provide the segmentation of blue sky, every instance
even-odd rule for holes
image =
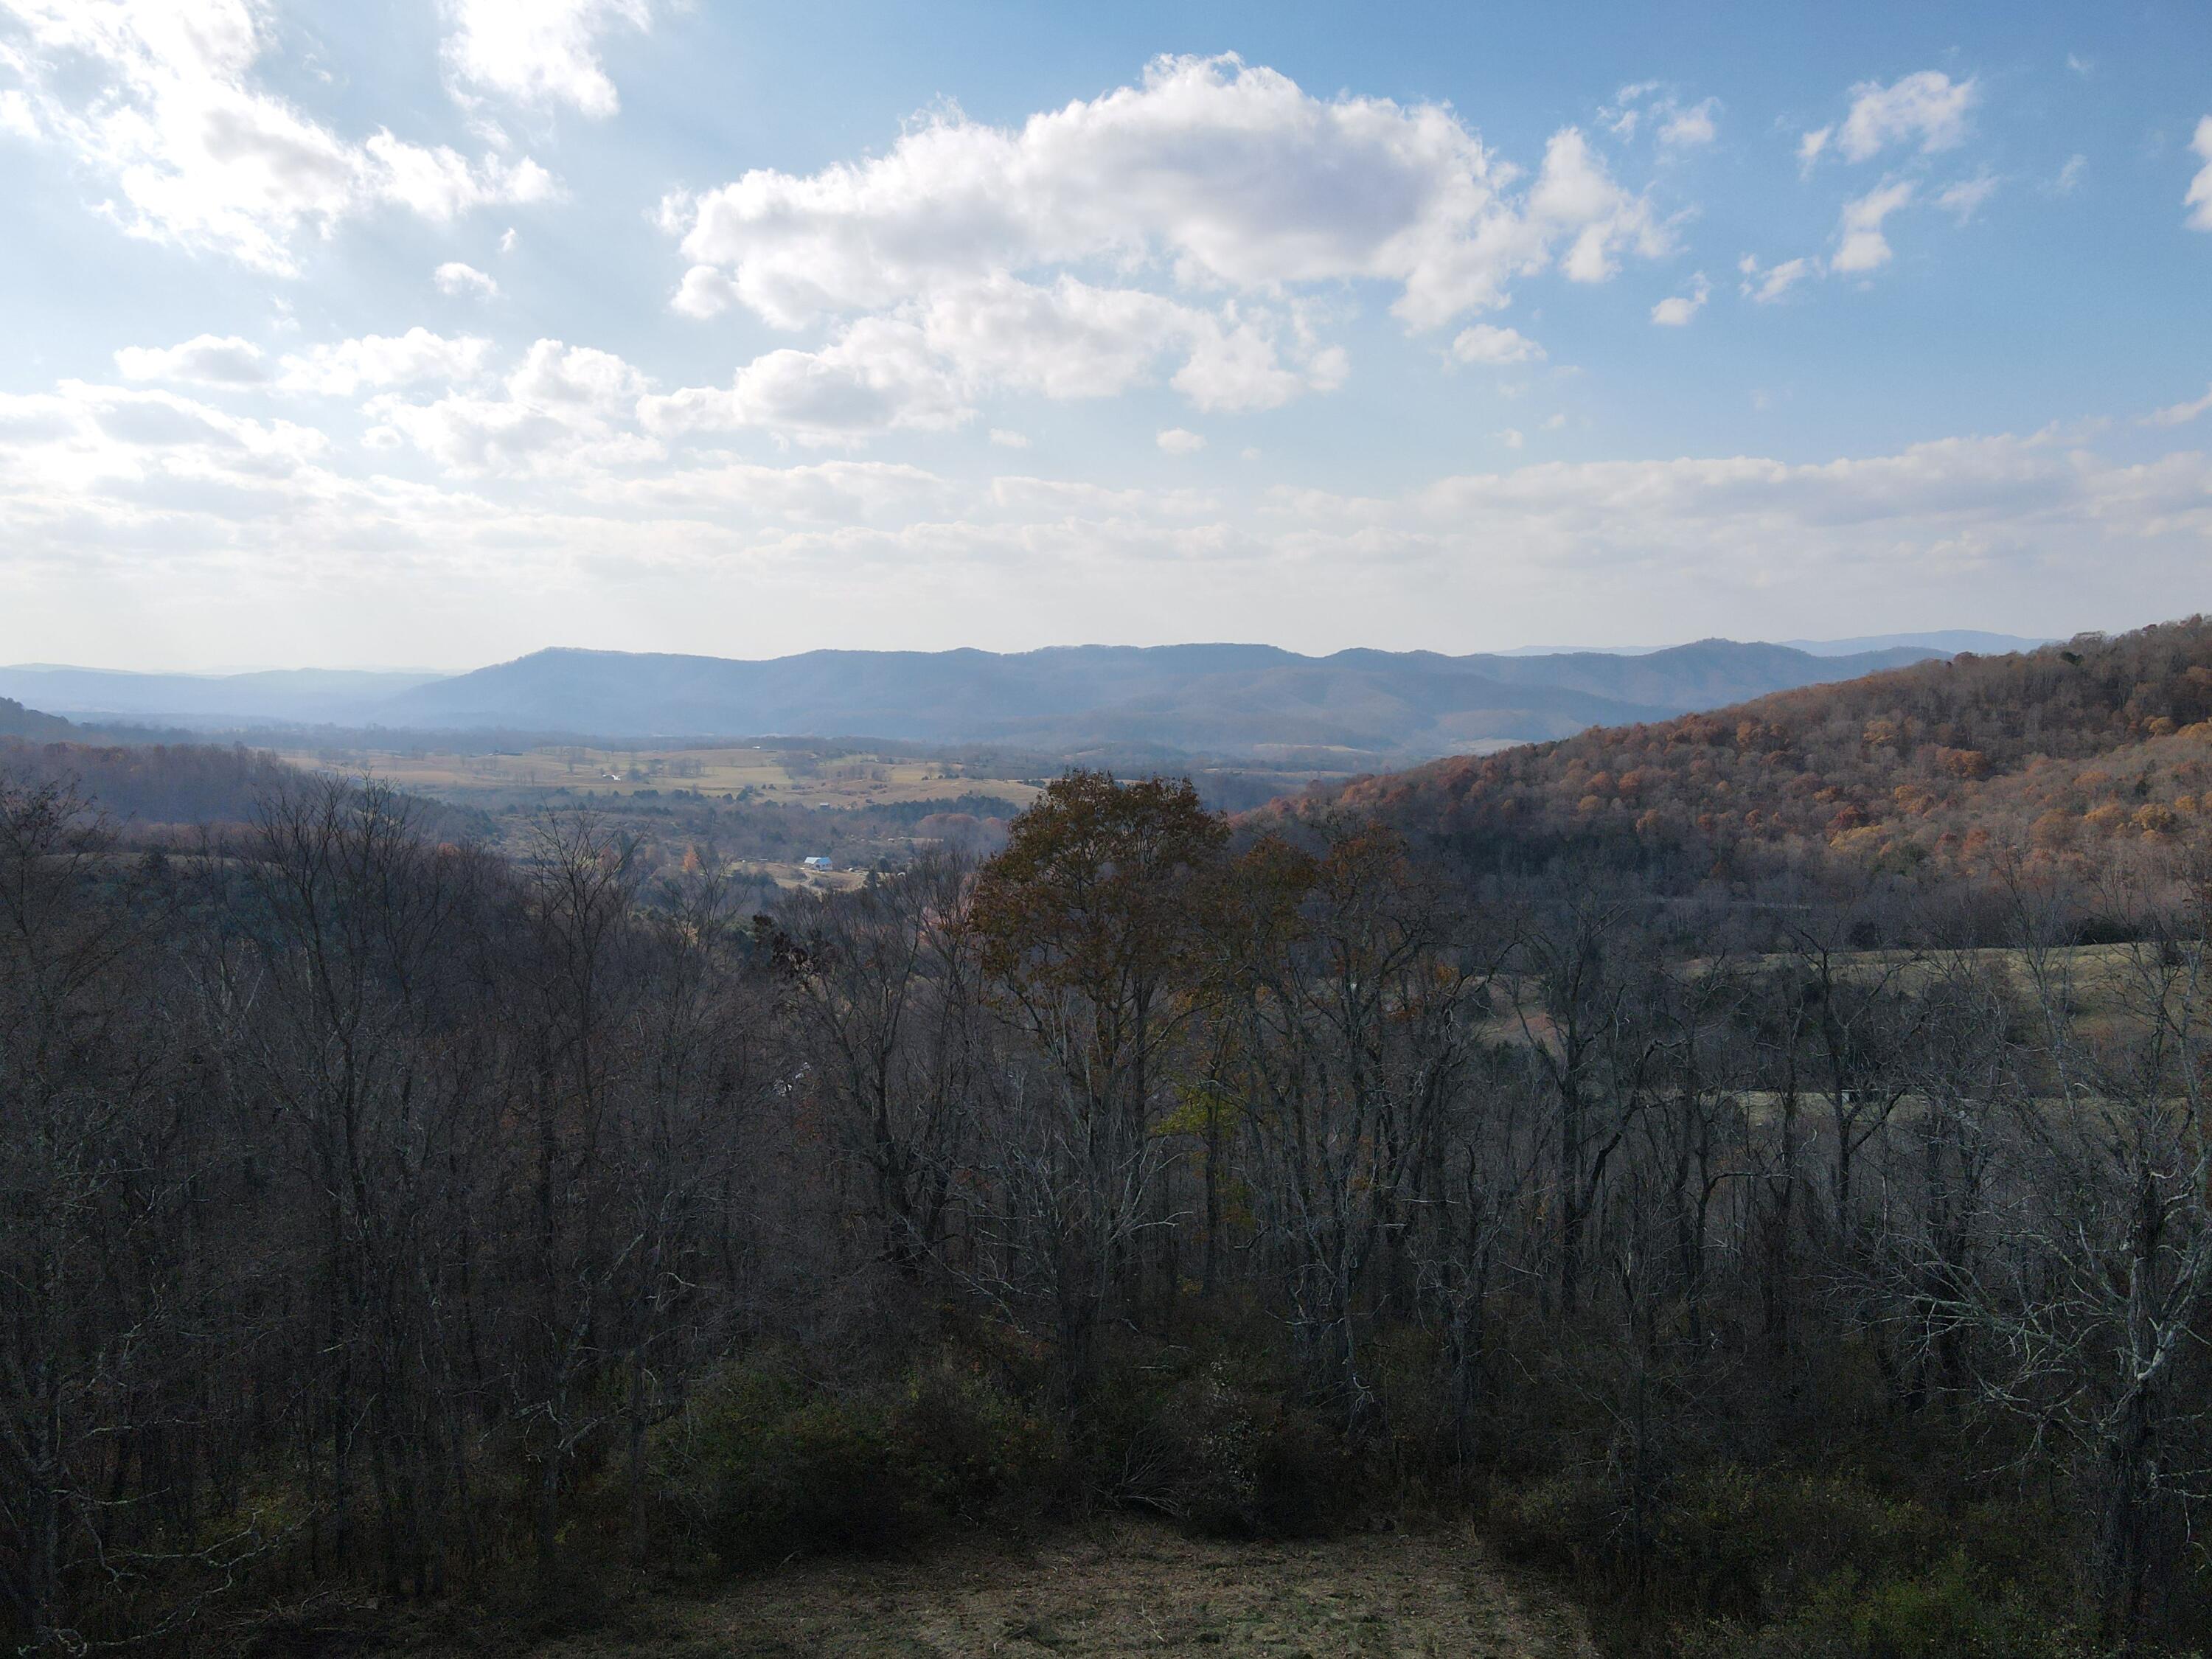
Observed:
[[[1308,651],[1844,635],[1955,626],[2057,635],[2212,608],[2212,25],[2197,5],[1945,7],[675,4],[667,0],[368,0],[348,7],[218,0],[0,0],[0,659],[191,668],[303,663],[465,666],[555,643],[759,656],[807,648],[1260,639]]]

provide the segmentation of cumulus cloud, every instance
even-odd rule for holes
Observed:
[[[1543,360],[1547,355],[1542,346],[1512,329],[1480,323],[1462,331],[1452,343],[1452,355],[1462,362],[1503,365]]]
[[[620,105],[617,91],[597,53],[599,37],[618,27],[645,30],[652,21],[647,0],[455,0],[450,9],[453,28],[445,43],[446,59],[457,81],[516,102],[532,105],[564,104],[594,119],[614,114]]]
[[[614,354],[542,337],[527,350],[500,388],[501,396],[460,391],[425,404],[412,403],[391,392],[372,398],[364,406],[386,442],[404,440],[449,471],[464,475],[498,472],[543,475],[566,469],[618,466],[663,458],[666,451],[655,434],[629,430],[650,388],[648,378]]]
[[[478,337],[441,337],[417,325],[398,337],[370,335],[320,345],[283,358],[279,384],[283,389],[349,398],[361,392],[434,381],[450,383],[474,379],[483,371],[491,349],[491,341]]]
[[[113,355],[118,370],[125,379],[236,386],[258,385],[269,379],[260,348],[241,337],[204,334],[169,348],[123,348]]]
[[[2212,114],[2201,118],[2195,130],[2190,149],[2206,164],[2194,176],[2185,199],[2185,206],[2191,210],[2186,222],[2191,228],[2212,232]]]
[[[252,70],[264,47],[264,13],[249,0],[10,0],[22,43],[9,54],[23,85],[22,118],[41,135],[68,147],[89,170],[109,179],[120,195],[103,208],[127,234],[223,253],[271,275],[297,274],[296,241],[309,229],[321,234],[383,204],[442,222],[485,204],[538,200],[552,193],[552,178],[533,161],[489,153],[473,162],[447,146],[418,146],[383,129],[356,143],[254,83]]]
[[[1886,218],[1913,200],[1916,186],[1911,179],[1892,180],[1846,204],[1843,210],[1837,237],[1837,249],[1828,263],[1832,271],[1848,273],[1872,270],[1889,262],[1893,254],[1882,229]]]
[[[1185,456],[1194,454],[1206,447],[1206,441],[1203,435],[1182,428],[1162,429],[1156,436],[1157,447],[1170,455]]]
[[[1763,269],[1754,257],[1747,254],[1740,260],[1737,267],[1744,280],[1740,287],[1743,295],[1759,304],[1772,303],[1782,298],[1792,287],[1815,271],[1812,261],[1804,258],[1793,258]]]
[[[9,88],[0,90],[0,131],[27,139],[36,139],[40,135],[39,123],[29,100],[19,88]]]
[[[1894,145],[1917,145],[1923,154],[1954,148],[1966,137],[1969,115],[1981,97],[1974,77],[1958,82],[1939,70],[1923,70],[1906,75],[1886,87],[1871,80],[1852,87],[1849,112],[1833,135],[1837,149],[1849,161],[1864,162]],[[1799,149],[1802,160],[1816,159],[1828,142],[1828,129],[1821,129],[1818,137],[1809,132]]]
[[[1711,144],[1717,137],[1717,113],[1720,105],[1717,98],[1708,97],[1697,105],[1669,111],[1662,119],[1657,134],[1662,145],[1676,149],[1698,148]]]
[[[669,434],[755,428],[772,428],[810,444],[840,444],[894,430],[945,431],[966,423],[975,414],[957,380],[930,350],[923,331],[910,322],[884,318],[863,318],[842,331],[832,343],[815,352],[785,349],[760,356],[738,370],[730,389],[690,388],[641,400],[639,413],[648,431]]]
[[[1031,441],[1027,435],[1018,431],[1003,428],[993,428],[988,434],[989,441],[994,446],[1018,450],[1030,448]]]
[[[687,316],[710,316],[738,304],[780,328],[868,315],[917,329],[947,375],[970,390],[993,384],[1048,396],[1101,396],[1162,374],[1200,410],[1257,410],[1340,383],[1349,367],[1341,351],[1318,340],[1296,293],[1308,285],[1371,280],[1395,289],[1394,313],[1419,331],[1504,301],[1519,279],[1553,269],[1575,281],[1607,281],[1623,258],[1663,253],[1671,234],[1644,198],[1619,183],[1577,127],[1555,132],[1533,178],[1501,161],[1448,108],[1361,97],[1313,98],[1285,76],[1229,58],[1163,58],[1134,85],[1000,129],[943,110],[913,126],[883,155],[802,176],[760,169],[705,195],[670,197],[660,214],[690,264],[671,303]],[[1087,279],[1091,267],[1127,272],[1115,289]]]
[[[1686,325],[1705,306],[1710,295],[1711,285],[1704,273],[1698,272],[1694,277],[1691,290],[1687,295],[1669,296],[1660,301],[1652,307],[1650,317],[1653,324],[1677,327]]]
[[[495,298],[499,291],[496,281],[489,275],[463,262],[453,261],[440,264],[433,273],[434,283],[441,292],[454,297],[471,296],[482,300]]]

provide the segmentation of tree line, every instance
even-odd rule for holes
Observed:
[[[586,816],[548,817],[515,858],[429,833],[421,805],[380,786],[289,781],[264,794],[249,831],[191,854],[131,850],[66,781],[0,784],[0,1630],[27,1652],[248,1648],[303,1607],[505,1595],[562,1608],[612,1576],[714,1578],[801,1551],[908,1547],[949,1526],[1027,1528],[1103,1504],[1237,1534],[1322,1531],[1401,1514],[1474,1512],[1504,1544],[1591,1589],[1621,1650],[1718,1653],[2073,1652],[2203,1640],[2204,1352],[2212,1261],[2205,956],[2212,866],[2187,842],[2079,874],[2020,857],[1963,902],[1954,890],[1846,861],[1683,897],[1600,860],[1472,871],[1370,817],[1264,829],[1207,813],[1188,783],[1073,772],[1054,783],[988,862],[941,853],[849,893],[793,896],[761,915],[709,870],[647,872],[622,834]],[[2092,902],[2124,935],[2084,950],[2073,921]]]

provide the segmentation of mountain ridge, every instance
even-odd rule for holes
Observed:
[[[1069,753],[1109,746],[1172,754],[1296,748],[1341,749],[1395,761],[1562,737],[1593,726],[1640,721],[1929,658],[1917,647],[1820,657],[1787,646],[1709,639],[1634,655],[1587,651],[1531,657],[1351,648],[1316,657],[1261,644],[1220,641],[1157,647],[1054,646],[1024,653],[820,651],[759,659],[555,647],[455,676],[370,671],[282,670],[231,676],[140,675],[59,666],[0,668],[0,692],[65,716],[181,720],[200,724],[373,726],[406,730],[499,730],[641,739],[843,735],[943,744],[1006,744]]]

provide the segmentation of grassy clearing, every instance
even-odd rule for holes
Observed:
[[[1123,1517],[1052,1536],[1031,1547],[973,1541],[933,1551],[919,1560],[806,1562],[763,1573],[710,1600],[654,1599],[628,1608],[597,1632],[506,1650],[539,1659],[788,1659],[817,1655],[913,1659],[939,1656],[1057,1654],[1080,1659],[1141,1654],[1477,1656],[1547,1659],[1595,1654],[1571,1613],[1522,1589],[1464,1529],[1362,1534],[1328,1540],[1244,1544],[1190,1539],[1164,1525]],[[426,1637],[396,1651],[424,1656],[451,1649]]]

